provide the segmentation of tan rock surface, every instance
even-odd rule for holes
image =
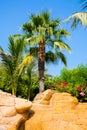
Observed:
[[[70,94],[66,93],[52,93],[50,97],[51,98],[45,98],[46,95],[43,96],[43,94],[38,96],[36,96],[35,100],[32,106],[31,111],[32,111],[31,118],[25,122],[25,130],[87,130],[87,103],[79,103],[77,99],[77,98],[71,96]],[[42,100],[44,103],[44,99],[45,101],[49,101],[49,105],[47,105],[41,102]],[[49,92],[48,90],[43,93],[47,93]]]
[[[45,92],[38,94],[35,98],[33,103],[24,99],[18,98],[7,93],[0,91],[0,130],[87,130],[87,103],[79,103],[77,99],[77,98],[71,96],[70,94],[66,93],[55,93],[51,90],[46,90]]]
[[[0,130],[18,130],[20,129],[20,125],[27,119],[28,119],[29,115],[30,114],[28,114],[32,104],[31,102],[24,99],[18,98],[0,90]]]
[[[50,100],[53,94],[53,91],[49,89],[47,90],[42,93],[37,94],[34,100],[34,103],[37,103],[47,105],[50,103]]]

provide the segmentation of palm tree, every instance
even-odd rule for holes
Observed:
[[[31,46],[30,51],[31,49],[31,53],[36,52],[35,50],[37,50],[38,59],[38,63],[39,79],[39,92],[43,92],[44,90],[44,75],[45,65],[45,61],[48,59],[52,61],[57,60],[60,58],[63,62],[65,65],[66,63],[66,59],[64,55],[60,50],[65,50],[70,51],[70,47],[64,42],[64,37],[66,37],[70,35],[67,30],[60,28],[60,19],[51,19],[50,14],[49,12],[45,11],[44,11],[40,14],[36,14],[35,16],[33,13],[30,17],[29,21],[25,23],[22,25],[22,29],[24,30],[26,35],[26,39],[27,43]],[[52,49],[55,48],[54,50]]]
[[[16,95],[17,88],[19,75],[19,66],[21,62],[24,48],[25,48],[24,39],[24,37],[20,38],[22,37],[19,38],[12,36],[9,37],[9,42],[8,49],[9,53],[7,54],[4,52],[2,48],[0,48],[0,54],[2,62],[5,67],[6,72],[9,78],[9,86],[11,86],[12,90],[12,94],[15,95]]]

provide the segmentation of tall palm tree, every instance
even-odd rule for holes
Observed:
[[[18,82],[19,75],[18,77],[19,71],[19,66],[21,62],[23,54],[23,53],[25,46],[24,41],[24,37],[20,38],[22,37],[19,38],[12,36],[9,37],[9,42],[8,49],[9,53],[8,54],[4,52],[2,48],[0,48],[0,55],[3,65],[5,66],[6,72],[9,78],[9,85],[11,86],[12,90],[12,94],[15,95],[16,95],[17,88]]]
[[[40,14],[35,14],[37,15],[32,14],[30,17],[29,21],[25,23],[22,25],[22,29],[24,30],[26,35],[26,39],[27,43],[31,46],[31,49],[29,50],[37,50],[38,52],[38,63],[39,79],[39,91],[42,92],[44,91],[44,77],[45,63],[46,59],[52,60],[52,61],[56,60],[60,58],[63,62],[65,65],[66,63],[66,59],[64,55],[60,50],[64,50],[70,51],[70,47],[64,42],[64,37],[66,37],[70,35],[67,30],[60,28],[60,19],[51,19],[50,14],[49,12],[45,11],[44,11]],[[37,51],[30,51],[36,53],[35,52]],[[52,49],[55,48],[55,50]],[[46,54],[47,52],[47,56]]]

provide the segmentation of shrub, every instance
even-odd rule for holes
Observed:
[[[87,102],[87,84],[82,85],[84,86],[77,84],[76,84],[65,82],[58,81],[58,83],[54,85],[54,89],[59,92],[67,92],[71,94],[73,96],[77,97],[77,99],[81,102]]]

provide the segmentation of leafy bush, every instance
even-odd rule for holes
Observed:
[[[72,96],[76,96],[80,102],[87,102],[87,66],[81,65],[76,68],[71,70],[67,70],[65,67],[61,72],[60,79],[61,80],[56,83],[58,84],[54,84],[54,88],[53,89],[57,90],[55,91],[63,92],[67,92],[71,94]]]
[[[71,94],[72,96],[76,96],[80,102],[87,102],[87,84],[85,84],[82,86],[78,84],[69,83],[67,82],[63,82],[59,81],[58,83],[54,85],[54,89],[57,91],[62,92],[67,92]]]
[[[58,81],[59,80],[61,79],[58,77],[54,77],[50,75],[45,75],[45,84],[44,82],[45,86],[45,89],[54,89],[54,83],[55,85]]]

